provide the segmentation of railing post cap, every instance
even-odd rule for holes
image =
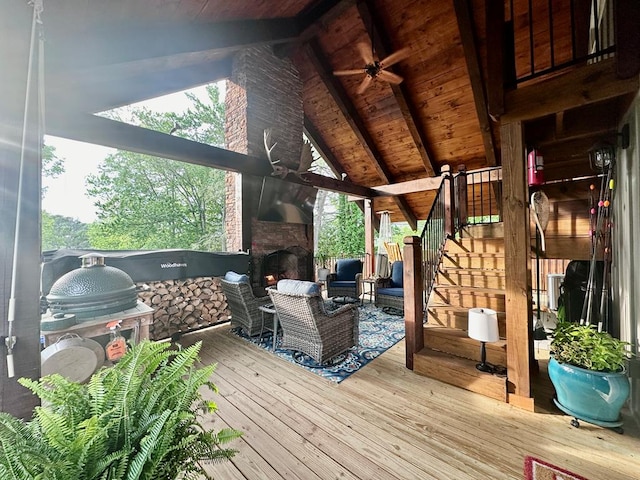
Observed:
[[[441,176],[444,176],[450,174],[451,170],[451,166],[449,165],[443,165],[440,170],[441,172]]]
[[[408,236],[404,237],[403,242],[406,245],[420,245],[422,239],[418,236]]]

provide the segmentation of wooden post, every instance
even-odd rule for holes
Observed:
[[[375,253],[374,238],[374,213],[371,199],[364,199],[364,206],[365,236],[365,250],[364,273],[365,278],[369,278],[373,276],[374,272]]]
[[[414,236],[408,236],[404,238],[403,256],[404,262],[403,282],[404,286],[405,345],[406,351],[406,367],[413,371],[413,359],[414,353],[420,352],[424,347],[423,316],[423,290],[424,284],[422,266],[422,246],[420,237]]]
[[[532,323],[530,237],[528,197],[528,189],[526,181],[524,134],[522,121],[513,121],[501,125],[503,180],[504,240],[505,246],[505,286],[507,354],[508,396],[509,402],[528,410],[533,410],[534,404],[531,395],[530,372],[530,360],[532,349]]]
[[[468,200],[467,181],[466,166],[461,164],[458,168],[458,173],[455,184],[457,190],[455,194],[456,209],[459,227],[467,225],[467,217],[468,213],[467,210]]]
[[[441,169],[441,176],[443,180],[444,198],[445,220],[445,225],[444,229],[447,236],[452,237],[455,232],[455,223],[454,219],[455,209],[454,201],[455,203],[453,180],[451,173],[451,167],[448,165],[444,165]]]

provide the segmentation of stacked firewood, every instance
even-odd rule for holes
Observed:
[[[157,340],[168,338],[179,332],[185,332],[228,320],[230,315],[226,298],[221,288],[219,279],[215,277],[199,277],[195,278],[137,283],[139,300],[154,308],[153,323],[150,329],[150,339]]]

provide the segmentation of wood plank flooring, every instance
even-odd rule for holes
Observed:
[[[228,325],[184,335],[180,343],[186,346],[202,339],[201,360],[205,363],[217,363],[212,380],[219,388],[219,394],[209,394],[220,409],[205,423],[216,430],[227,426],[244,431],[244,436],[231,445],[240,451],[231,461],[207,466],[216,479],[456,479],[523,479],[523,464],[525,455],[532,455],[594,480],[616,480],[640,478],[640,436],[626,425],[624,435],[584,423],[578,430],[569,425],[570,418],[551,408],[533,413],[415,374],[404,367],[404,342],[399,343],[340,384],[335,384],[240,339],[230,333]]]

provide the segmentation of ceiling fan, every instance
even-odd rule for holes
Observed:
[[[361,42],[356,45],[365,64],[364,68],[345,70],[337,70],[332,73],[337,76],[345,76],[365,73],[365,77],[358,88],[357,93],[360,94],[364,92],[369,85],[375,80],[379,79],[384,80],[392,84],[398,84],[404,81],[402,77],[384,69],[408,57],[410,52],[408,48],[404,48],[392,53],[382,60],[375,60],[373,49],[368,46],[367,43]]]

